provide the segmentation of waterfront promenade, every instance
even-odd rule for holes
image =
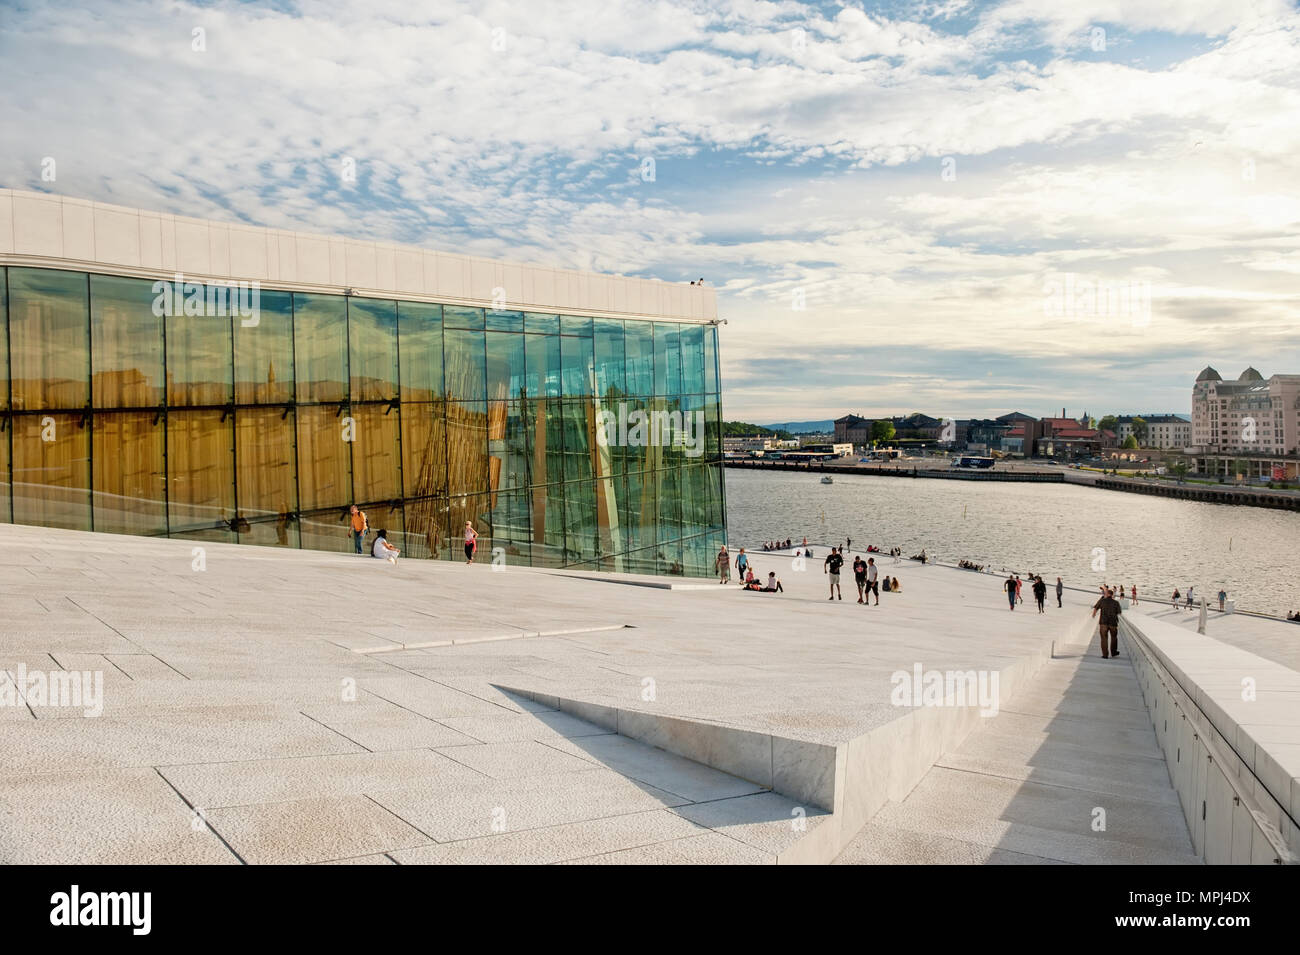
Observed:
[[[0,525],[3,672],[75,671],[102,673],[101,716],[24,697],[1,711],[0,862],[346,863],[557,862],[791,863],[832,861],[875,819],[895,825],[913,792],[945,759],[966,758],[988,727],[1012,727],[1060,670],[1051,649],[1079,644],[1093,595],[1068,591],[1064,609],[1008,611],[997,577],[885,558],[883,568],[903,581],[903,593],[881,595],[879,608],[828,600],[820,560],[796,571],[788,556],[753,555],[758,571],[777,570],[788,593],[756,594],[710,582],[422,561],[396,564],[348,555],[125,537]],[[996,716],[980,717],[977,707],[897,705],[895,676],[925,670],[997,675]],[[1111,671],[1079,665],[1101,704],[1133,709],[1123,660]],[[1091,838],[1090,819],[1072,814],[1079,797],[1051,789],[1044,798],[1058,798],[1060,844]],[[987,847],[1070,862],[1110,859],[999,841]],[[1178,861],[1178,848],[1141,852],[1141,840],[1114,851],[1133,861]],[[958,857],[963,836],[926,823],[921,827]],[[1024,805],[1038,779],[1002,776]],[[1034,754],[1018,750],[998,758],[1031,766]]]

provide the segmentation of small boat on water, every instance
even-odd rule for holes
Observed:
[[[821,479],[821,484],[833,484],[834,482],[832,476],[828,475],[824,475]]]

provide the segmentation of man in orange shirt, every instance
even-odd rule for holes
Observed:
[[[363,553],[362,542],[368,529],[368,521],[365,513],[354,504],[351,508],[350,518],[351,528],[351,533],[354,543],[355,553],[359,555]]]

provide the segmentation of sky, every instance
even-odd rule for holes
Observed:
[[[227,221],[396,242],[546,265],[685,282],[702,277],[717,290],[725,417],[764,422],[923,411],[939,417],[1189,411],[1193,378],[1208,364],[1230,379],[1251,364],[1265,375],[1300,372],[1300,12],[1284,0],[1005,0],[900,0],[878,4],[659,0],[560,0],[551,4],[393,0],[252,3],[100,0],[82,7],[0,0],[0,185]]]

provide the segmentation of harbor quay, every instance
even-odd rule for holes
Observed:
[[[6,863],[344,864],[557,863],[1293,863],[1300,792],[1300,675],[1273,623],[1232,615],[1210,618],[1206,633],[1157,609],[1131,608],[1121,616],[1120,657],[1099,657],[1091,593],[1069,589],[1038,613],[1030,593],[1011,611],[999,576],[872,555],[901,588],[862,605],[847,567],[835,600],[821,558],[761,552],[751,556],[757,575],[777,574],[782,593],[751,592],[713,578],[612,574],[578,568],[375,558],[343,553],[0,525],[3,599],[0,729],[6,759],[0,774],[0,860]]]

